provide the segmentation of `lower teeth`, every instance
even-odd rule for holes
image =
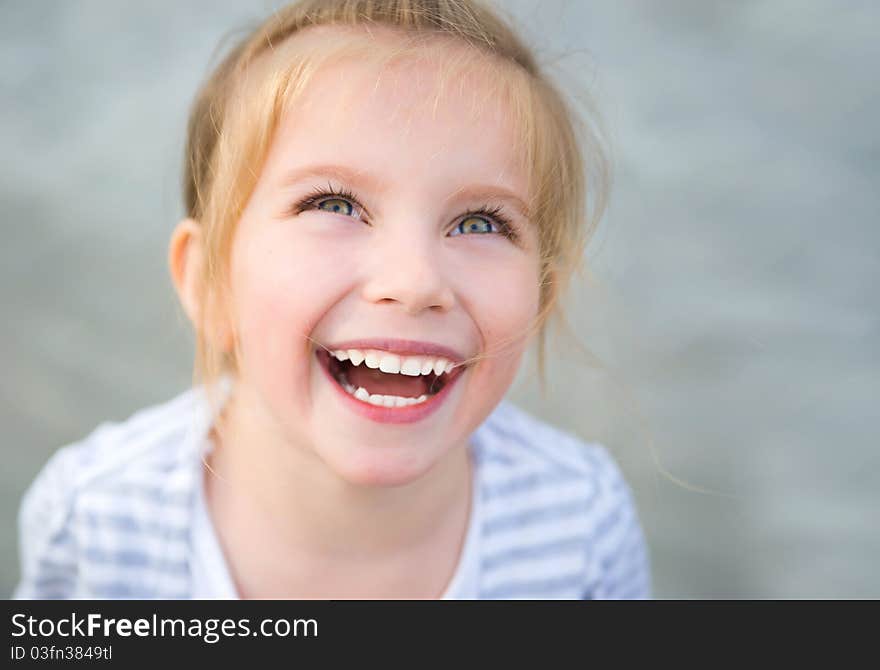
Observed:
[[[351,395],[360,400],[377,406],[392,407],[401,407],[420,404],[426,401],[430,394],[423,394],[416,398],[404,397],[393,395],[370,394],[365,388],[361,387],[355,388],[348,380],[344,372],[334,376],[337,382]]]
[[[400,407],[424,403],[428,397],[425,393],[417,398],[409,398],[392,395],[369,394],[363,387],[355,388],[353,385],[345,383],[343,387],[348,393],[362,401],[378,406],[393,407]]]

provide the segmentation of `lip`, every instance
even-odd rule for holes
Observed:
[[[367,419],[380,423],[412,423],[422,420],[437,411],[458,381],[466,368],[462,367],[456,368],[449,374],[449,378],[442,389],[422,403],[403,407],[382,407],[363,402],[348,393],[336,382],[329,370],[329,352],[319,348],[316,352],[317,363],[322,370],[329,383],[333,386],[343,402],[354,411]]]
[[[436,343],[423,341],[389,338],[367,338],[365,339],[349,340],[331,345],[322,345],[331,351],[350,349],[373,349],[382,350],[399,355],[428,355],[441,356],[457,363],[464,361],[466,357],[458,351],[450,347]]]

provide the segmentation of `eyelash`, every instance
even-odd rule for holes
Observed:
[[[309,195],[298,202],[291,208],[290,215],[297,215],[305,211],[315,209],[322,200],[338,198],[349,201],[353,208],[363,213],[365,209],[360,203],[358,199],[350,190],[343,188],[337,189],[329,185],[325,187],[315,187]],[[474,210],[468,209],[462,216],[456,227],[463,221],[471,217],[478,216],[486,219],[498,229],[498,234],[507,237],[514,242],[518,242],[518,235],[511,221],[503,214],[501,206],[488,207],[488,205]]]

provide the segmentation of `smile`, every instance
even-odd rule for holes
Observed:
[[[439,357],[406,358],[401,364],[400,358],[385,352],[369,350],[331,353],[324,349],[318,348],[316,354],[319,364],[348,407],[365,417],[375,421],[397,423],[418,421],[438,409],[466,368]]]

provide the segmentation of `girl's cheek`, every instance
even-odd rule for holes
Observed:
[[[234,257],[233,275],[239,336],[247,354],[266,360],[287,360],[306,343],[305,337],[316,325],[329,308],[338,301],[351,282],[357,258],[337,245],[328,245],[327,240],[313,235],[265,234],[260,239],[243,237]]]
[[[317,294],[316,299],[320,300],[321,285],[331,280],[339,267],[337,257],[348,255],[336,245],[331,244],[329,240],[298,229],[297,221],[280,223],[268,223],[254,237],[242,239],[242,247],[239,254],[242,279],[262,300],[272,300],[306,292]]]
[[[505,330],[520,328],[536,314],[539,297],[538,277],[525,258],[507,262],[495,264],[490,276],[478,277],[481,300],[492,315],[492,320]]]

